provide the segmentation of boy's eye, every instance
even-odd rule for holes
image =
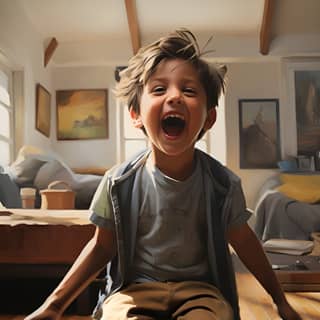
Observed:
[[[157,86],[153,88],[152,91],[153,93],[158,94],[164,93],[166,89],[164,88],[166,87],[161,86]]]
[[[183,89],[184,93],[188,96],[195,96],[196,94],[196,90],[192,88],[188,87]]]

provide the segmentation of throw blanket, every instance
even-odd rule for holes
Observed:
[[[320,231],[320,203],[312,204],[301,202],[290,198],[277,191],[268,191],[262,196],[255,209],[256,221],[254,228],[254,230],[260,240],[265,241],[271,238],[279,238],[294,239],[309,240],[312,232]]]

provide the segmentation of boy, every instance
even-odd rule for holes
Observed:
[[[195,143],[215,123],[219,95],[224,88],[223,78],[226,68],[213,68],[201,59],[197,42],[192,33],[186,30],[180,30],[142,49],[130,60],[128,68],[122,72],[120,82],[116,88],[116,95],[127,103],[134,126],[143,130],[151,143],[150,150],[142,153],[132,161],[111,169],[105,176],[96,193],[91,208],[93,213],[91,219],[97,226],[94,237],[86,246],[64,279],[39,309],[26,319],[57,319],[74,298],[88,285],[105,265],[110,262],[108,270],[109,277],[105,294],[100,297],[94,317],[113,320],[122,319],[224,319],[239,319],[238,301],[232,264],[228,248],[229,242],[241,259],[271,295],[282,318],[288,320],[301,319],[288,303],[256,237],[246,223],[248,217],[239,179],[227,169],[209,156],[195,149]]]

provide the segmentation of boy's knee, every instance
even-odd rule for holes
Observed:
[[[225,304],[220,306],[216,306],[215,310],[211,310],[204,308],[199,308],[191,310],[183,315],[176,318],[176,320],[200,320],[198,319],[205,320],[233,320],[234,318],[232,309],[229,304]]]

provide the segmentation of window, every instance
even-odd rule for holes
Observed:
[[[209,153],[210,149],[209,143],[209,139],[210,137],[208,133],[206,133],[201,139],[196,142],[196,148],[197,148],[207,153]]]
[[[225,107],[225,96],[221,95],[218,103],[218,107],[216,109],[217,115],[217,119],[212,129],[208,132],[209,137],[208,142],[210,155],[225,165],[227,164],[227,137],[226,130]]]
[[[13,125],[14,117],[12,103],[10,95],[11,85],[11,74],[4,67],[0,66],[0,165],[8,165],[12,161],[14,148]]]
[[[118,144],[119,148],[118,151],[118,161],[121,162],[129,158],[140,151],[145,149],[148,145],[148,141],[146,137],[140,129],[134,128],[129,114],[128,109],[123,103],[118,102],[117,106],[118,114],[118,120],[120,131],[119,129],[118,136],[119,137]]]

